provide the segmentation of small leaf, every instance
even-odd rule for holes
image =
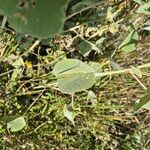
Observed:
[[[74,122],[74,117],[75,117],[72,110],[70,109],[68,108],[70,107],[65,106],[63,112],[64,110],[64,115],[67,119],[71,121],[73,125],[75,125]]]
[[[138,103],[136,102],[134,106],[134,110],[137,111],[142,108],[146,108],[146,109],[150,110],[150,92],[148,93],[144,96],[142,97]]]
[[[139,77],[141,78],[142,77],[142,73],[140,69],[133,66],[131,66],[131,69],[132,73],[133,73]]]
[[[26,123],[24,117],[20,117],[15,119],[14,120],[9,122],[8,124],[7,122],[7,128],[10,129],[11,132],[16,132],[22,130],[26,125]]]
[[[12,66],[16,68],[17,69],[23,66],[24,66],[24,62],[22,58],[20,57],[16,60],[14,60],[16,61],[12,63]]]
[[[87,57],[90,52],[91,52],[92,48],[92,47],[90,43],[86,41],[84,41],[80,43],[78,47],[81,54],[86,57],[86,55]]]
[[[96,106],[97,101],[97,97],[93,91],[89,91],[87,95],[87,100],[92,102],[93,107],[95,104]]]
[[[57,63],[54,67],[53,73],[57,78],[58,83],[58,87],[60,91],[67,94],[71,94],[77,92],[85,90],[91,87],[95,82],[95,80],[94,69],[89,66],[81,61],[76,59],[65,59],[67,60],[63,60]]]
[[[150,99],[149,102],[144,105],[143,108],[148,109],[146,110],[150,110]]]
[[[125,52],[131,52],[136,49],[136,44],[138,39],[138,35],[137,31],[134,30],[129,33],[129,34],[123,42],[119,47],[121,49]]]
[[[96,41],[96,46],[99,47],[100,47],[106,38],[104,37],[100,38],[100,39]]]
[[[92,49],[93,50],[98,51],[99,53],[100,50],[96,45],[86,40],[84,40],[84,41],[80,43],[78,47],[81,54],[86,57],[87,56],[88,56]]]

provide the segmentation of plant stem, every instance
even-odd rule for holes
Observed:
[[[135,74],[131,71],[132,72],[130,72],[134,79],[141,85],[144,90],[147,90],[146,86],[141,82]]]
[[[11,70],[10,70],[6,72],[0,74],[0,78],[1,77],[10,73],[14,71],[14,69],[13,69]]]
[[[97,77],[101,77],[104,76],[117,74],[126,73],[130,73],[131,71],[131,70],[129,67],[128,69],[124,69],[116,71],[112,71],[99,73],[95,73],[96,78]],[[136,67],[140,69],[150,67],[150,63],[149,63],[142,65]]]

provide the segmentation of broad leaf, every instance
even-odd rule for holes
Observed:
[[[8,124],[7,122],[7,128],[10,129],[11,132],[16,132],[22,130],[26,125],[26,123],[24,117],[20,117],[15,119],[14,120],[9,122]]]
[[[59,90],[64,93],[70,94],[81,91],[85,90],[91,87],[95,82],[95,77],[93,68],[92,68],[86,64],[76,59],[67,59],[59,62],[54,66],[53,74],[57,77],[58,85]]]
[[[0,10],[3,14],[7,16],[8,21],[13,28],[19,33],[28,34],[34,37],[41,38],[45,38],[50,37],[60,32],[62,29],[65,18],[65,12],[64,8],[67,4],[67,0],[31,0],[27,1],[21,0],[0,0]]]
[[[123,42],[119,47],[120,48],[125,52],[131,52],[136,49],[136,44],[138,39],[138,35],[137,31],[133,30],[133,32],[132,30]]]

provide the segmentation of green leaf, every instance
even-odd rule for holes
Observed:
[[[93,107],[95,104],[96,106],[97,101],[97,97],[94,92],[90,90],[87,95],[87,100],[92,102]]]
[[[101,64],[97,62],[92,62],[92,61],[87,64],[92,68],[93,68],[94,72],[97,73],[101,73],[102,72],[102,68]]]
[[[12,63],[12,66],[16,68],[17,69],[23,66],[24,66],[24,62],[22,58],[23,57],[20,57]]]
[[[8,124],[7,122],[7,128],[10,129],[11,132],[16,132],[22,130],[26,125],[26,123],[24,117],[20,117],[15,119],[14,120],[9,122]]]
[[[86,57],[87,56],[88,56],[91,51],[91,50],[95,50],[99,52],[100,51],[98,47],[97,47],[92,43],[86,40],[84,40],[84,41],[80,43],[78,47],[81,54]]]
[[[136,44],[138,39],[138,35],[137,31],[134,30],[129,33],[129,34],[123,42],[119,47],[121,49],[125,52],[131,52],[136,49]]]
[[[150,31],[150,26],[146,26],[148,27],[145,27],[142,29]]]
[[[135,111],[137,111],[142,108],[144,108],[150,110],[150,92],[148,93],[140,99],[140,101],[135,103],[134,108]]]
[[[92,48],[92,47],[90,43],[86,41],[84,41],[80,43],[78,47],[81,54],[86,57],[86,55],[87,57],[90,52],[91,52]]]
[[[65,59],[67,60],[63,60],[57,63],[54,67],[53,73],[57,78],[58,83],[58,87],[60,91],[67,94],[71,94],[77,92],[85,90],[91,87],[95,82],[95,77],[93,68],[92,68],[86,64],[79,60],[75,59]]]
[[[136,2],[140,4],[144,3],[143,2],[143,0],[133,0]]]
[[[142,73],[140,69],[133,66],[131,66],[131,69],[132,73],[133,73],[139,77],[141,78],[142,77]]]
[[[150,15],[150,2],[148,3],[146,3],[140,6],[137,11],[138,13],[142,13],[148,15]]]
[[[3,15],[7,16],[8,21],[10,24],[17,32],[30,35],[34,37],[41,38],[47,38],[52,36],[58,33],[62,30],[65,18],[65,9],[64,9],[67,4],[68,0],[34,0],[30,1],[12,0],[0,0],[0,9],[3,13]]]
[[[64,110],[64,115],[68,120],[72,122],[73,125],[76,125],[74,123],[74,119],[75,117],[73,112],[70,108],[69,110],[69,107],[65,106],[63,112]]]
[[[150,99],[149,102],[144,105],[143,108],[148,109],[146,110],[150,110]]]

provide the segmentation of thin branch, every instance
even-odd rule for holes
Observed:
[[[130,73],[131,71],[131,70],[129,67],[128,69],[124,69],[116,71],[112,71],[99,73],[95,73],[96,78],[97,77],[101,77],[104,76],[117,74],[126,73]],[[146,63],[148,64],[144,64],[136,67],[140,69],[150,67],[150,63]]]
[[[13,69],[11,70],[10,70],[6,72],[0,74],[0,78],[1,77],[10,73],[14,71],[14,69]]]
[[[131,74],[136,81],[141,85],[144,90],[147,90],[146,86],[142,83],[132,71],[130,71]]]

